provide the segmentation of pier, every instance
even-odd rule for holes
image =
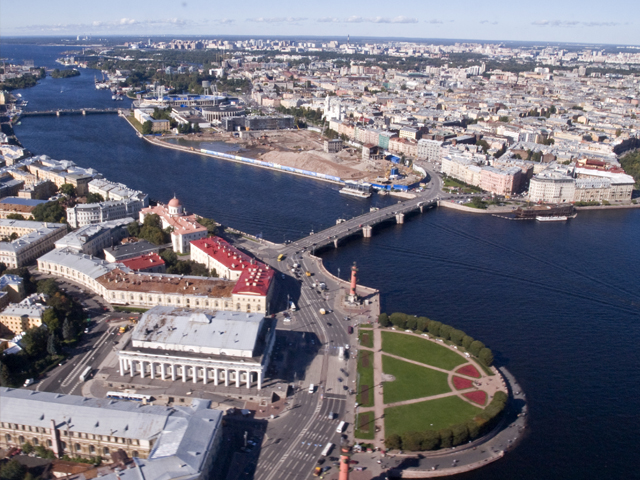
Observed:
[[[370,238],[373,234],[376,226],[385,223],[403,224],[406,217],[412,214],[421,213],[436,206],[438,201],[425,196],[418,197],[395,204],[343,221],[339,221],[336,225],[298,240],[286,246],[282,253],[290,253],[304,248],[315,250],[330,246],[337,248],[342,240],[350,236],[361,235],[365,238]]]
[[[74,115],[104,114],[119,114],[122,109],[114,108],[86,108],[82,109],[61,109],[38,111],[23,111],[19,117],[51,116]]]

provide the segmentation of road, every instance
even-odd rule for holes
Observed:
[[[293,242],[282,249],[281,253],[288,254],[303,249],[310,249],[317,248],[354,233],[362,230],[363,226],[376,224],[391,218],[400,213],[407,213],[414,210],[421,205],[426,205],[438,198],[442,195],[441,188],[441,178],[433,172],[429,172],[432,180],[429,182],[429,186],[422,192],[416,193],[416,198],[400,201],[395,205],[391,205],[381,209],[369,212],[326,229]]]

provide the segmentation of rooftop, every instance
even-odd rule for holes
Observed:
[[[21,389],[0,388],[3,406],[0,412],[0,421],[49,429],[54,419],[58,428],[70,431],[132,439],[142,439],[156,442],[148,459],[135,459],[136,467],[103,478],[113,480],[117,478],[148,479],[197,478],[209,457],[208,453],[221,426],[222,411],[209,408],[210,401],[194,398],[190,407],[170,407],[140,404],[135,402],[106,399],[98,399]]]
[[[164,350],[226,356],[228,355],[249,358],[254,356],[262,323],[265,318],[263,314],[221,311],[211,313],[203,311],[161,306],[156,306],[145,313],[134,329],[131,338],[133,348],[158,348],[159,343]]]
[[[134,271],[143,270],[154,267],[160,266],[165,264],[164,260],[157,253],[153,252],[152,253],[148,253],[135,257],[127,259],[121,261],[122,264]]]
[[[134,273],[124,266],[120,268],[119,264],[107,264],[114,268],[101,276],[97,281],[109,290],[121,290],[135,292],[188,295],[217,298],[230,298],[235,282],[214,278],[152,273]]]

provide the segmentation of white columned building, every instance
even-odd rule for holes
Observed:
[[[198,383],[231,386],[261,389],[275,339],[275,320],[258,313],[228,312],[212,312],[157,306],[146,312],[135,327],[127,346],[118,352],[121,377],[125,376]]]

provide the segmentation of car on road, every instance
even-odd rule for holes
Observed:
[[[34,383],[34,379],[33,378],[29,378],[27,379],[26,379],[23,385],[23,387],[27,387],[33,384]]]

